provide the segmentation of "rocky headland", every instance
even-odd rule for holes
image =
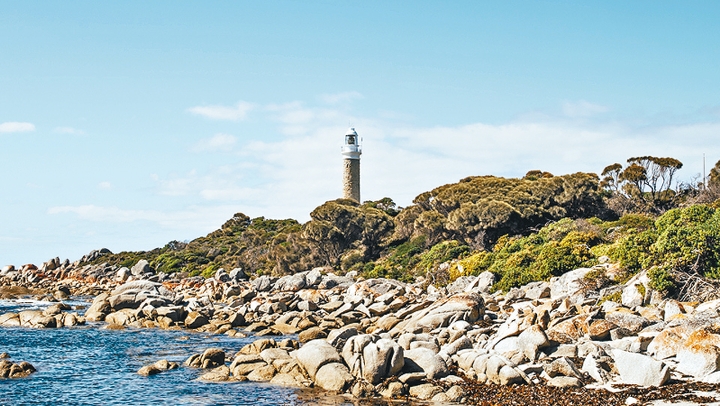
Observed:
[[[641,272],[625,283],[611,287],[613,292],[597,290],[589,277],[612,276],[616,265],[606,262],[591,268],[580,268],[545,282],[535,282],[504,292],[491,292],[495,279],[491,273],[462,277],[442,289],[423,282],[409,284],[390,279],[362,279],[352,274],[335,275],[330,268],[318,268],[278,278],[260,275],[251,279],[240,269],[218,270],[212,278],[195,277],[180,279],[155,271],[143,260],[129,268],[87,262],[103,253],[98,250],[75,262],[52,260],[39,266],[5,267],[0,270],[0,295],[6,299],[30,297],[58,302],[45,309],[0,314],[1,327],[67,328],[91,322],[108,329],[139,328],[182,329],[258,339],[229,354],[220,348],[199,348],[197,353],[185,361],[183,367],[205,369],[199,379],[210,382],[253,381],[303,388],[318,388],[359,398],[411,399],[482,404],[493,401],[493,392],[508,400],[523,393],[552,393],[555,397],[591,392],[586,403],[620,404],[662,396],[664,388],[672,387],[692,398],[700,388],[714,388],[720,380],[720,300],[681,303],[652,290],[647,275]],[[156,375],[179,367],[176,363],[161,360],[138,370],[140,375]],[[26,376],[33,367],[2,360],[2,376]],[[87,309],[74,309],[62,302],[70,297],[88,299]],[[502,387],[518,388],[504,393]]]

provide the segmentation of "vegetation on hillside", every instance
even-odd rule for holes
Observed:
[[[708,185],[679,183],[675,180],[682,163],[675,159],[646,156],[630,158],[625,166],[618,163],[606,167],[600,175],[581,173],[557,176],[541,171],[530,171],[522,178],[475,176],[422,193],[407,207],[399,209],[390,198],[361,203],[344,199],[328,201],[311,212],[311,220],[304,224],[291,220],[252,219],[238,212],[218,230],[189,242],[172,241],[164,247],[145,252],[124,252],[102,256],[94,261],[131,266],[140,259],[146,259],[159,272],[211,276],[219,268],[231,269],[239,267],[251,275],[269,274],[278,276],[307,270],[317,266],[329,266],[340,272],[355,271],[366,277],[387,277],[408,281],[424,278],[429,283],[443,286],[459,277],[489,271],[497,276],[496,289],[505,290],[533,281],[545,280],[577,268],[592,266],[604,257],[618,264],[625,279],[642,270],[648,270],[654,289],[668,291],[676,288],[676,272],[690,272],[709,278],[720,278],[720,213],[716,202],[720,194],[720,160],[710,173]]]

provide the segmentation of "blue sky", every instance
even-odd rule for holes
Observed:
[[[118,2],[36,2],[4,1],[0,7],[0,264],[40,263],[55,256],[74,260],[93,249],[106,247],[114,251],[152,249],[173,240],[193,239],[216,229],[234,213],[306,221],[313,207],[341,195],[341,158],[339,149],[345,129],[352,124],[365,141],[362,162],[362,199],[391,197],[403,207],[422,191],[472,175],[520,176],[534,168],[561,174],[579,171],[600,172],[606,165],[639,155],[673,156],[685,163],[679,180],[690,182],[701,174],[703,153],[710,168],[720,157],[720,29],[719,2],[610,1],[432,2],[428,1]]]

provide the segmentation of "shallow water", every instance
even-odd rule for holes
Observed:
[[[219,347],[232,354],[256,338],[235,338],[182,331],[168,331],[156,329],[103,330],[102,323],[72,328],[48,329],[0,328],[0,352],[9,352],[12,362],[29,361],[38,371],[24,379],[0,379],[0,405],[55,405],[60,404],[83,405],[292,405],[314,403],[294,389],[249,382],[219,383],[205,383],[196,380],[203,370],[183,367],[149,377],[142,377],[135,372],[142,366],[164,358],[181,364],[192,354],[201,352],[210,347]],[[49,303],[37,302],[0,301],[0,313],[25,309],[46,307]]]

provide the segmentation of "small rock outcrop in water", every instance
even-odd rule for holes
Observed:
[[[66,327],[71,327],[85,324],[85,318],[79,315],[75,312],[65,312],[71,309],[71,307],[62,303],[57,303],[44,310],[24,310],[16,313],[12,312],[8,312],[0,315],[0,326],[7,327],[53,328]]]
[[[14,363],[10,361],[7,353],[0,353],[0,378],[24,378],[37,371],[29,362],[23,361],[18,363]]]
[[[177,369],[179,365],[177,363],[166,360],[160,360],[152,364],[141,367],[137,372],[140,376],[149,376],[159,374],[159,373],[174,369]]]

